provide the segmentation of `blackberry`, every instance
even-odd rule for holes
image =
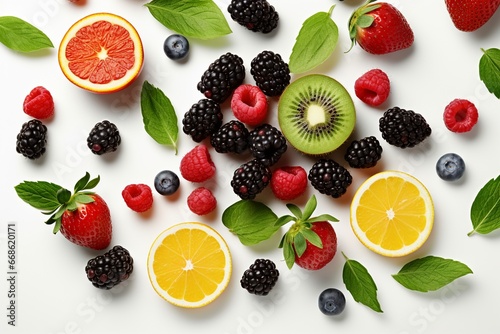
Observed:
[[[238,169],[235,170],[231,183],[234,192],[242,199],[253,199],[258,194],[264,190],[270,182],[272,174],[269,168],[258,161],[254,159],[241,165]]]
[[[45,153],[47,140],[46,141],[47,133],[47,128],[40,120],[33,119],[23,124],[21,129],[17,136],[16,145],[16,151],[26,157],[32,160],[38,159]]]
[[[344,194],[349,186],[352,182],[352,177],[348,170],[333,160],[329,159],[321,159],[313,165],[308,174],[308,178],[312,186],[321,193],[328,195],[334,198],[338,198]]]
[[[275,285],[278,280],[279,276],[279,272],[274,262],[268,259],[256,259],[252,265],[245,271],[240,281],[241,287],[247,290],[249,293],[263,296],[268,294]]]
[[[276,128],[269,124],[262,124],[250,132],[249,137],[249,148],[251,153],[258,161],[267,166],[273,166],[287,150],[287,145],[286,140],[282,133]]]
[[[256,85],[268,96],[279,96],[290,83],[290,73],[288,64],[284,62],[280,55],[270,51],[263,51],[256,56],[251,62],[251,68],[250,72],[256,82]]]
[[[279,15],[273,6],[269,4],[266,0],[232,0],[228,7],[228,11],[232,19],[241,25],[254,32],[269,33],[277,27],[279,20]]]
[[[121,246],[117,245],[107,252],[89,260],[85,268],[87,277],[95,287],[108,290],[128,279],[133,270],[133,259],[127,250]]]
[[[243,60],[238,56],[228,52],[214,61],[204,73],[197,85],[197,89],[204,94],[206,98],[210,99],[218,103],[224,102],[237,87],[242,84],[245,77],[245,68],[243,64]]]
[[[421,142],[431,134],[431,128],[422,115],[414,112],[415,111],[402,109],[398,107],[394,107],[387,110],[379,120],[379,129],[382,133],[382,137],[390,144],[402,148],[413,147]]]
[[[248,143],[249,131],[242,122],[235,120],[231,120],[220,127],[218,131],[213,134],[210,139],[211,144],[218,153],[233,153],[240,154],[248,149]]]
[[[378,163],[376,162],[381,159],[382,152],[383,150],[377,138],[373,136],[369,136],[361,139],[358,141],[356,140],[352,141],[346,151],[344,158],[348,162],[350,167],[355,168],[369,168],[374,166]]]
[[[182,121],[184,133],[191,136],[194,141],[199,143],[200,142],[214,133],[219,129],[222,124],[223,115],[219,104],[209,99],[200,99],[197,103],[193,104],[189,110],[185,113]]]
[[[97,123],[92,129],[87,139],[87,145],[92,152],[97,155],[101,155],[107,153],[116,151],[121,142],[121,137],[116,125],[107,120]]]

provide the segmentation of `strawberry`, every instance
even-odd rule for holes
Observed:
[[[295,222],[284,235],[280,243],[280,248],[283,248],[283,252],[286,264],[290,269],[295,264],[305,269],[312,270],[319,270],[329,263],[335,256],[337,248],[337,239],[335,231],[330,222],[337,222],[338,220],[333,216],[326,214],[314,217],[311,216],[317,205],[316,197],[313,195],[306,204],[303,213],[295,204],[287,204],[287,206],[294,216],[286,215],[281,217],[277,220],[276,225],[281,226],[291,221]]]
[[[105,201],[100,196],[88,190],[93,188],[98,184],[100,180],[99,176],[91,180],[88,172],[75,185],[73,194],[68,190],[56,184],[44,181],[25,181],[15,187],[16,192],[21,199],[36,209],[42,210],[44,214],[51,215],[46,224],[55,224],[53,231],[55,235],[59,230],[64,237],[75,244],[97,250],[101,250],[107,248],[111,242],[112,228],[110,213],[109,209]]]
[[[403,15],[399,10],[392,5],[384,2],[374,2],[374,0],[368,0],[366,3],[354,11],[349,21],[349,32],[352,43],[351,48],[357,43],[366,51],[373,54],[385,54],[408,48],[413,44],[414,36],[412,29]]]
[[[500,5],[500,0],[445,0],[446,5],[452,21],[456,28],[462,31],[468,32],[476,30],[486,24],[494,14]]]

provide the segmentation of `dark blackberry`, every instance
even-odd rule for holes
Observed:
[[[199,143],[200,142],[214,133],[219,129],[222,124],[223,115],[219,104],[209,99],[200,99],[197,103],[193,104],[189,110],[185,113],[182,121],[184,133],[191,136],[194,141]]]
[[[350,167],[355,168],[369,168],[375,166],[381,158],[382,152],[383,150],[377,138],[373,136],[369,136],[361,139],[358,141],[356,140],[352,141],[346,151],[344,158],[348,162]]]
[[[231,183],[234,192],[242,199],[253,199],[258,194],[264,190],[270,182],[272,174],[269,168],[255,159],[243,164],[239,168],[235,170]]]
[[[333,160],[329,159],[321,159],[313,165],[308,174],[308,178],[312,186],[321,193],[328,195],[334,198],[338,198],[344,194],[349,186],[352,182],[352,177],[348,170]]]
[[[243,60],[238,56],[228,52],[227,54],[222,55],[210,65],[208,69],[205,71],[197,85],[197,89],[204,94],[206,98],[210,99],[218,103],[224,102],[237,87],[242,84],[245,77],[245,68],[243,64]]]
[[[288,64],[284,62],[280,55],[270,51],[263,51],[256,56],[251,62],[251,68],[250,72],[256,82],[256,85],[268,96],[279,96],[290,83],[290,73]]]
[[[265,0],[232,0],[228,7],[228,11],[232,19],[241,25],[252,31],[256,32],[269,33],[277,27],[279,20],[279,16],[274,7]]]
[[[46,141],[47,133],[47,128],[40,120],[33,119],[23,124],[21,129],[17,136],[16,145],[16,151],[26,157],[32,160],[38,159],[45,153],[47,140]]]
[[[125,248],[117,245],[107,252],[89,260],[85,268],[85,271],[89,280],[96,287],[102,289],[110,289],[122,282],[128,279],[133,270],[133,259]]]
[[[210,140],[211,144],[218,153],[233,153],[240,154],[248,149],[248,143],[249,131],[242,122],[236,120],[232,120],[222,125],[211,137]]]
[[[382,133],[382,137],[390,144],[402,148],[413,147],[421,142],[431,134],[431,128],[422,115],[414,112],[415,111],[402,109],[398,107],[394,107],[387,110],[379,120],[379,129]]]
[[[107,153],[116,151],[121,142],[121,137],[116,125],[107,120],[97,123],[92,129],[87,139],[87,145],[92,152],[97,155],[101,155]]]
[[[286,140],[280,130],[269,124],[262,124],[250,132],[249,137],[249,147],[250,151],[255,158],[263,164],[267,166],[271,166],[275,164],[287,150],[287,145]]]
[[[257,259],[244,273],[240,281],[241,287],[247,290],[249,293],[263,296],[268,294],[272,289],[275,285],[278,280],[279,276],[279,272],[274,262],[268,259]]]

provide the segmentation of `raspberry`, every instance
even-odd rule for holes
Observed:
[[[214,176],[215,172],[215,166],[211,158],[207,147],[203,144],[199,144],[189,152],[181,159],[180,168],[180,172],[183,178],[189,181],[194,182],[203,182],[209,179]]]
[[[390,91],[390,82],[388,77],[386,73],[379,69],[372,69],[364,74],[356,80],[354,85],[355,91],[356,96],[362,101],[367,104],[371,106],[377,106],[381,104],[386,101],[389,95]]]
[[[231,102],[231,108],[236,118],[247,125],[254,126],[258,125],[264,121],[267,115],[268,105],[267,97],[266,96],[259,87],[248,84],[245,84],[240,86],[234,91]]]
[[[297,198],[305,192],[307,185],[307,174],[303,167],[297,166],[285,166],[277,169],[273,172],[270,184],[272,191],[277,198],[283,200],[291,200]]]
[[[33,89],[26,97],[23,104],[23,109],[26,114],[34,118],[39,119],[46,119],[52,117],[54,114],[54,102],[52,97],[49,91],[42,86],[38,86]]]
[[[203,187],[199,187],[192,191],[192,193],[188,196],[187,201],[188,206],[190,210],[194,213],[198,215],[205,215],[211,212],[216,208],[217,202],[212,192],[208,189]]]
[[[463,99],[455,99],[448,104],[445,109],[443,117],[446,126],[451,132],[461,133],[470,131],[477,122],[478,120],[478,113],[477,109],[474,104],[467,100]]]
[[[127,206],[134,211],[139,212],[144,212],[148,210],[152,207],[153,201],[153,197],[151,189],[148,185],[144,184],[130,184],[125,187],[122,192],[122,196]]]

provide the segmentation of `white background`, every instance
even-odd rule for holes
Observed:
[[[169,60],[163,53],[163,41],[171,32],[151,16],[143,0],[89,0],[81,7],[64,0],[0,0],[0,15],[18,16],[42,29],[51,39],[56,48],[29,54],[16,53],[0,45],[1,120],[0,125],[2,168],[0,189],[2,202],[0,267],[6,272],[6,224],[15,221],[18,231],[18,308],[16,329],[7,325],[7,282],[3,278],[0,283],[1,333],[136,333],[140,331],[178,333],[195,332],[228,334],[321,331],[352,333],[498,333],[498,299],[500,295],[498,256],[500,234],[466,236],[472,227],[469,217],[471,204],[479,189],[490,179],[499,175],[497,145],[500,101],[487,91],[477,75],[481,48],[500,47],[500,16],[498,12],[481,30],[470,33],[460,32],[452,25],[443,0],[390,1],[404,13],[415,34],[415,43],[410,49],[383,56],[370,55],[357,46],[349,52],[347,21],[361,0],[333,1],[276,0],[272,2],[280,15],[279,29],[268,35],[250,32],[232,21],[227,12],[228,0],[217,2],[234,32],[229,36],[210,41],[191,40],[191,53],[187,61],[180,63]],[[353,97],[357,110],[358,120],[353,139],[375,134],[385,149],[378,167],[361,171],[351,169],[354,180],[347,194],[336,200],[319,194],[310,187],[305,195],[293,202],[302,206],[311,194],[316,194],[319,202],[317,213],[330,213],[341,220],[335,226],[339,240],[337,257],[321,271],[309,272],[297,267],[288,271],[277,246],[283,230],[270,240],[254,247],[244,247],[223,225],[220,218],[225,208],[239,199],[228,186],[233,170],[250,157],[234,158],[211,151],[217,170],[217,178],[203,185],[212,189],[218,200],[217,212],[206,217],[197,217],[187,209],[186,198],[195,185],[183,180],[179,193],[172,198],[165,198],[154,192],[154,208],[147,214],[138,214],[127,208],[121,197],[122,188],[131,183],[145,183],[152,186],[156,173],[163,169],[178,171],[180,158],[196,144],[180,130],[178,155],[157,143],[143,130],[138,94],[144,79],[162,89],[171,100],[180,122],[185,111],[203,96],[195,89],[200,76],[212,61],[228,50],[242,57],[247,67],[246,83],[254,83],[249,71],[250,61],[262,50],[273,50],[287,60],[302,22],[317,11],[327,11],[332,4],[336,4],[332,17],[339,27],[339,43],[331,59],[311,72],[328,74],[343,83]],[[87,280],[84,270],[87,260],[98,253],[71,244],[61,235],[52,235],[51,228],[44,225],[44,216],[17,198],[13,187],[24,180],[48,180],[70,188],[87,171],[102,179],[96,190],[109,204],[115,229],[112,242],[127,247],[135,260],[135,271],[128,282],[108,292],[95,289]],[[356,188],[370,175],[384,169],[399,169],[413,174],[428,187],[435,203],[435,227],[427,243],[417,253],[398,259],[384,258],[365,248],[354,236],[349,225],[349,205]],[[145,264],[150,245],[158,234],[169,226],[184,221],[202,221],[216,228],[228,242],[233,255],[233,276],[228,288],[219,299],[204,308],[188,310],[175,307],[160,298],[150,285]],[[111,12],[125,17],[137,28],[145,47],[145,64],[140,78],[126,90],[109,95],[96,95],[80,89],[68,82],[58,67],[57,48],[63,35],[70,25],[85,15],[100,11]],[[55,117],[46,123],[49,132],[47,154],[39,161],[30,161],[15,152],[15,138],[21,127],[30,118],[21,111],[24,98],[36,85],[43,85],[52,92],[56,104]],[[438,291],[425,294],[406,290],[391,277],[408,261],[428,254],[456,259],[470,266],[473,272]],[[424,115],[433,130],[432,136],[416,148],[403,150],[389,145],[381,139],[377,121],[385,109],[394,106],[414,110]],[[378,297],[384,313],[380,314],[354,301],[342,282],[341,273],[344,260],[339,251],[365,265],[378,285]],[[276,262],[281,274],[278,284],[268,297],[249,295],[238,284],[244,270],[258,257],[269,258]],[[381,68],[389,75],[392,85],[390,99],[379,108],[369,108],[354,96],[353,81],[371,68]],[[453,134],[446,129],[442,120],[443,108],[454,98],[467,98],[475,103],[480,113],[478,125],[468,134]],[[86,137],[94,124],[105,119],[115,122],[123,137],[118,152],[107,156],[93,156],[86,147]],[[456,152],[464,158],[467,168],[465,177],[457,183],[445,183],[435,174],[435,161],[446,152]],[[341,288],[347,299],[346,309],[340,317],[326,317],[317,309],[317,296],[327,287]],[[279,165],[299,164],[308,170],[315,161],[289,149]],[[257,197],[279,214],[287,213],[284,203],[273,198],[270,188]],[[269,122],[276,124],[277,99],[270,99]],[[233,117],[227,102],[223,105],[225,122]],[[343,147],[331,156],[343,164]]]

